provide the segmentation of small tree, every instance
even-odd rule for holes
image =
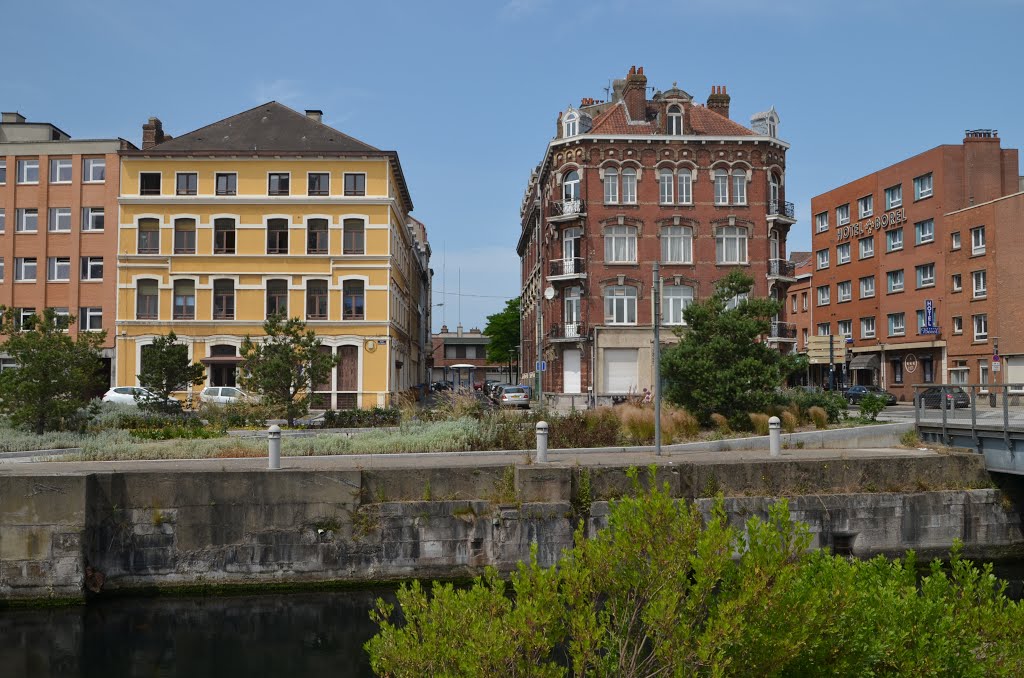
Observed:
[[[263,327],[266,336],[263,340],[253,341],[247,334],[241,348],[241,356],[244,362],[241,383],[243,387],[261,395],[266,404],[283,408],[289,425],[294,425],[295,419],[308,413],[309,405],[308,394],[314,385],[326,381],[330,376],[330,371],[337,363],[337,357],[320,351],[321,341],[312,330],[306,329],[305,323],[297,318],[284,319],[278,315],[265,320]]]
[[[0,349],[15,361],[17,368],[0,372],[0,406],[15,425],[29,428],[39,435],[50,430],[81,429],[91,412],[88,406],[93,392],[102,386],[100,349],[105,339],[106,332],[81,332],[73,340],[66,329],[75,317],[59,318],[53,308],[46,308],[41,317],[34,315],[20,328],[14,309],[3,309],[0,330],[7,337]]]
[[[518,297],[508,301],[504,309],[498,313],[487,316],[487,322],[483,334],[491,339],[488,345],[486,354],[488,362],[507,364],[509,368],[509,381],[512,382],[512,358],[517,355],[520,339],[520,300]]]
[[[860,408],[861,416],[869,419],[876,422],[877,416],[887,407],[887,401],[884,395],[869,392],[862,397],[859,404]]]
[[[189,358],[187,345],[178,342],[175,334],[172,330],[165,336],[155,339],[152,344],[144,348],[144,358],[138,378],[140,385],[154,394],[157,398],[143,398],[139,403],[143,408],[165,411],[172,411],[177,409],[172,403],[172,392],[184,390],[190,385],[200,384],[205,376],[205,367],[199,363],[192,363]]]

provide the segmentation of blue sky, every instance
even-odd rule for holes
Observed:
[[[121,136],[139,144],[142,122],[158,115],[174,136],[274,98],[297,109],[323,108],[325,122],[375,146],[399,151],[419,217],[429,227],[435,282],[435,329],[442,323],[479,326],[519,291],[518,259],[519,207],[527,179],[553,133],[558,111],[584,97],[605,98],[604,87],[635,65],[643,65],[650,85],[664,90],[675,82],[702,102],[718,83],[728,86],[733,119],[747,125],[751,114],[775,105],[781,117],[780,135],[793,145],[788,156],[787,198],[797,204],[798,218],[789,249],[809,248],[811,196],[936,145],[961,141],[965,128],[997,128],[1005,147],[1021,147],[1024,130],[1019,44],[1024,8],[1023,0],[854,0],[691,0],[687,1],[603,0],[575,3],[535,0],[322,2],[312,3],[181,1],[171,4],[92,0],[9,3],[3,12],[8,64],[0,73],[0,108],[57,124],[76,138]]]

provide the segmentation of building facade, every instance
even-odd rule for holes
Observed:
[[[448,382],[457,387],[470,388],[489,379],[507,383],[514,383],[518,376],[510,366],[489,363],[486,356],[487,348],[490,342],[490,337],[483,335],[479,328],[474,327],[466,331],[460,323],[454,332],[449,331],[448,325],[442,325],[439,333],[433,335],[431,382]]]
[[[15,309],[19,318],[26,318],[51,306],[59,315],[76,317],[68,329],[73,336],[82,331],[107,331],[102,354],[107,373],[112,375],[116,294],[117,202],[119,186],[119,151],[134,147],[123,139],[75,140],[53,124],[30,122],[19,113],[5,112],[0,119],[0,305]]]
[[[329,382],[314,386],[314,406],[336,408],[387,405],[393,396],[426,381],[429,344],[430,253],[425,227],[408,215],[413,206],[396,152],[376,149],[323,124],[320,110],[302,114],[273,101],[173,139],[164,133],[162,123],[154,118],[144,125],[142,149],[122,151],[117,280],[117,383],[134,386],[149,343],[172,330],[189,346],[193,360],[207,365],[206,385],[234,385],[241,360],[239,352],[244,336],[260,337],[265,319],[275,314],[302,319],[340,361]]]
[[[997,133],[991,130],[968,131],[962,144],[940,146],[812,198],[814,267],[811,295],[814,335],[832,335],[852,348],[851,358],[843,370],[843,383],[876,384],[893,392],[903,400],[913,400],[913,386],[925,383],[943,383],[960,378],[956,360],[974,361],[976,370],[980,353],[992,354],[991,336],[984,327],[987,313],[963,308],[962,301],[970,292],[975,269],[982,270],[985,247],[971,253],[971,238],[985,239],[986,229],[966,225],[964,220],[991,215],[986,211],[962,213],[971,206],[996,200],[1019,191],[1018,150],[1001,148]],[[979,331],[963,326],[964,321],[979,323]],[[964,353],[964,334],[970,336],[970,350]],[[986,300],[986,296],[972,297],[968,305]],[[955,219],[947,215],[960,212]]]
[[[523,374],[525,380],[549,394],[588,394],[598,403],[653,386],[653,263],[659,262],[663,333],[666,343],[675,339],[672,330],[683,326],[682,310],[695,299],[710,295],[716,281],[738,266],[755,279],[753,294],[784,299],[794,272],[786,257],[786,238],[795,218],[792,204],[785,201],[786,144],[778,136],[779,117],[773,109],[753,116],[750,129],[730,119],[730,98],[724,87],[714,87],[704,106],[676,86],[647,98],[647,77],[634,66],[625,79],[615,81],[610,101],[585,100],[559,114],[555,135],[529,181],[521,208],[521,235],[516,249],[521,257],[522,303],[522,365],[543,371]],[[796,331],[780,314],[769,339],[783,350],[792,350]]]

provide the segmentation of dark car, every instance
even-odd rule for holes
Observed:
[[[437,392],[444,391],[448,391],[452,390],[452,385],[450,382],[442,381],[437,381],[432,383],[430,387],[432,391]]]
[[[878,395],[884,397],[887,405],[895,405],[897,402],[897,397],[893,394],[883,390],[877,386],[855,385],[846,390],[843,394],[844,398],[851,404],[858,404],[865,395],[870,394]]]
[[[934,386],[922,390],[918,395],[919,401],[925,408],[935,408],[944,407],[946,409],[970,407],[971,401],[970,396],[961,388],[957,386],[946,386],[942,387]],[[943,406],[943,395],[944,394],[945,403]]]

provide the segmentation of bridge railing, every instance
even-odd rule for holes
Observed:
[[[1024,383],[1001,383],[997,384],[967,384],[919,385],[914,387],[915,423],[919,429],[922,425],[931,428],[941,426],[943,439],[950,440],[949,429],[969,430],[976,441],[980,430],[987,433],[1000,432],[1009,441],[1010,431],[1024,431]]]

